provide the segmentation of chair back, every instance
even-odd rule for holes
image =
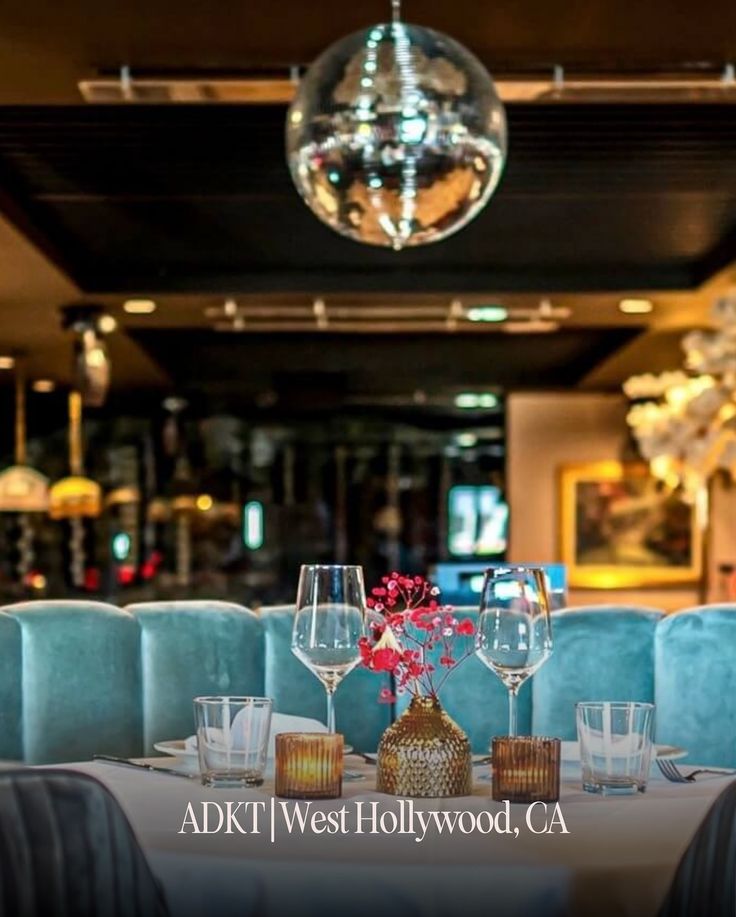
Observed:
[[[696,607],[669,615],[657,627],[655,643],[657,742],[683,746],[691,752],[686,760],[702,765],[736,767],[736,665],[733,648],[736,644],[736,605],[721,604]]]
[[[644,607],[599,605],[565,609],[552,612],[553,653],[532,679],[532,730],[534,734],[555,736],[567,741],[576,739],[576,703],[586,701],[629,701],[652,702],[654,698],[654,643],[656,626],[663,616],[661,610]]]
[[[659,917],[730,917],[736,914],[736,796],[736,783],[731,783],[717,798],[696,833],[679,864],[664,904],[659,913]]]
[[[24,762],[41,763],[88,760],[95,752],[129,757],[140,753],[142,736],[140,698],[139,632],[134,618],[114,606],[92,601],[50,601],[43,600],[4,606],[3,614],[14,620],[20,631],[22,658],[22,711]]]
[[[166,917],[168,911],[162,894],[126,818],[115,799],[103,785],[88,775],[55,768],[0,772],[0,833],[3,855],[0,859],[0,917],[98,917],[109,914],[118,917]]]
[[[0,705],[0,760],[22,761],[23,756],[22,701],[22,642],[20,628],[16,621],[0,612],[0,697],[2,701]]]
[[[226,602],[194,600],[132,604],[125,609],[139,625],[142,687],[143,748],[145,754],[154,754],[153,744],[158,741],[185,738],[195,732],[192,698],[199,695],[249,695],[262,696],[264,691],[263,632],[258,616],[242,606]]]

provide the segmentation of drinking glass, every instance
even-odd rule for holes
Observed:
[[[362,569],[358,566],[332,565],[303,565],[300,572],[291,648],[299,660],[312,671],[325,687],[327,702],[327,725],[329,733],[335,733],[334,694],[340,682],[360,661],[359,639],[366,635],[365,616],[366,605]]]
[[[204,785],[218,787],[249,786],[260,786],[263,782],[271,724],[272,702],[270,698],[239,696],[201,696],[194,699],[198,755],[201,778]]]
[[[485,572],[481,595],[480,614],[476,639],[476,655],[498,676],[508,689],[509,701],[509,736],[517,736],[517,697],[520,686],[546,661],[552,651],[552,640],[547,579],[543,569],[535,567],[510,566],[490,568]]]
[[[585,702],[576,704],[576,714],[582,769],[583,790],[604,795],[617,795],[632,794],[646,790],[651,758],[654,715],[654,705],[650,703],[626,702]]]

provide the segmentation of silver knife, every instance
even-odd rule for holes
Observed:
[[[188,779],[199,779],[199,774],[189,773],[166,767],[159,767],[148,763],[138,762],[125,758],[106,755],[94,754],[93,760],[152,772],[181,777]]]

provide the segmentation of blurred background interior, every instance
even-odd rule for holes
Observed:
[[[49,511],[24,511],[0,494],[0,600],[87,595],[120,604],[173,597],[225,597],[253,607],[293,600],[299,563],[327,561],[363,563],[369,583],[389,569],[438,575],[450,600],[472,603],[480,569],[495,560],[555,563],[564,559],[560,470],[571,463],[639,460],[622,385],[632,375],[682,369],[681,338],[692,329],[712,327],[711,306],[736,283],[736,46],[736,7],[723,1],[699,19],[662,0],[629,8],[611,0],[579,3],[575,30],[545,0],[405,4],[404,17],[450,33],[477,54],[497,79],[509,123],[509,158],[500,187],[479,218],[443,243],[396,252],[350,242],[316,221],[294,190],[284,155],[284,124],[290,77],[338,37],[387,16],[383,2],[305,4],[284,0],[277,16],[254,15],[248,3],[79,3],[13,8],[0,15],[0,466],[27,465],[53,482],[75,478],[53,493]],[[707,476],[710,493],[703,563],[687,582],[578,581],[569,594],[572,605],[604,600],[600,587],[615,590],[617,600],[674,608],[731,596],[730,564],[736,560],[736,501],[724,466]],[[237,87],[229,101],[216,93],[225,76]]]

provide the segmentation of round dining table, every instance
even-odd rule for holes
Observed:
[[[204,788],[195,775],[188,779],[96,761],[64,766],[95,776],[109,788],[126,813],[169,902],[171,917],[229,917],[345,914],[351,917],[437,917],[459,914],[470,917],[654,917],[659,910],[682,855],[716,797],[733,777],[726,775],[702,775],[693,783],[669,783],[653,765],[647,792],[631,796],[601,797],[582,791],[578,764],[563,765],[559,808],[493,802],[483,768],[476,766],[473,795],[453,798],[401,800],[375,791],[375,766],[348,755],[346,766],[364,779],[344,782],[342,798],[308,803],[274,798],[272,781],[251,789]],[[170,759],[148,759],[157,766],[171,765]]]

